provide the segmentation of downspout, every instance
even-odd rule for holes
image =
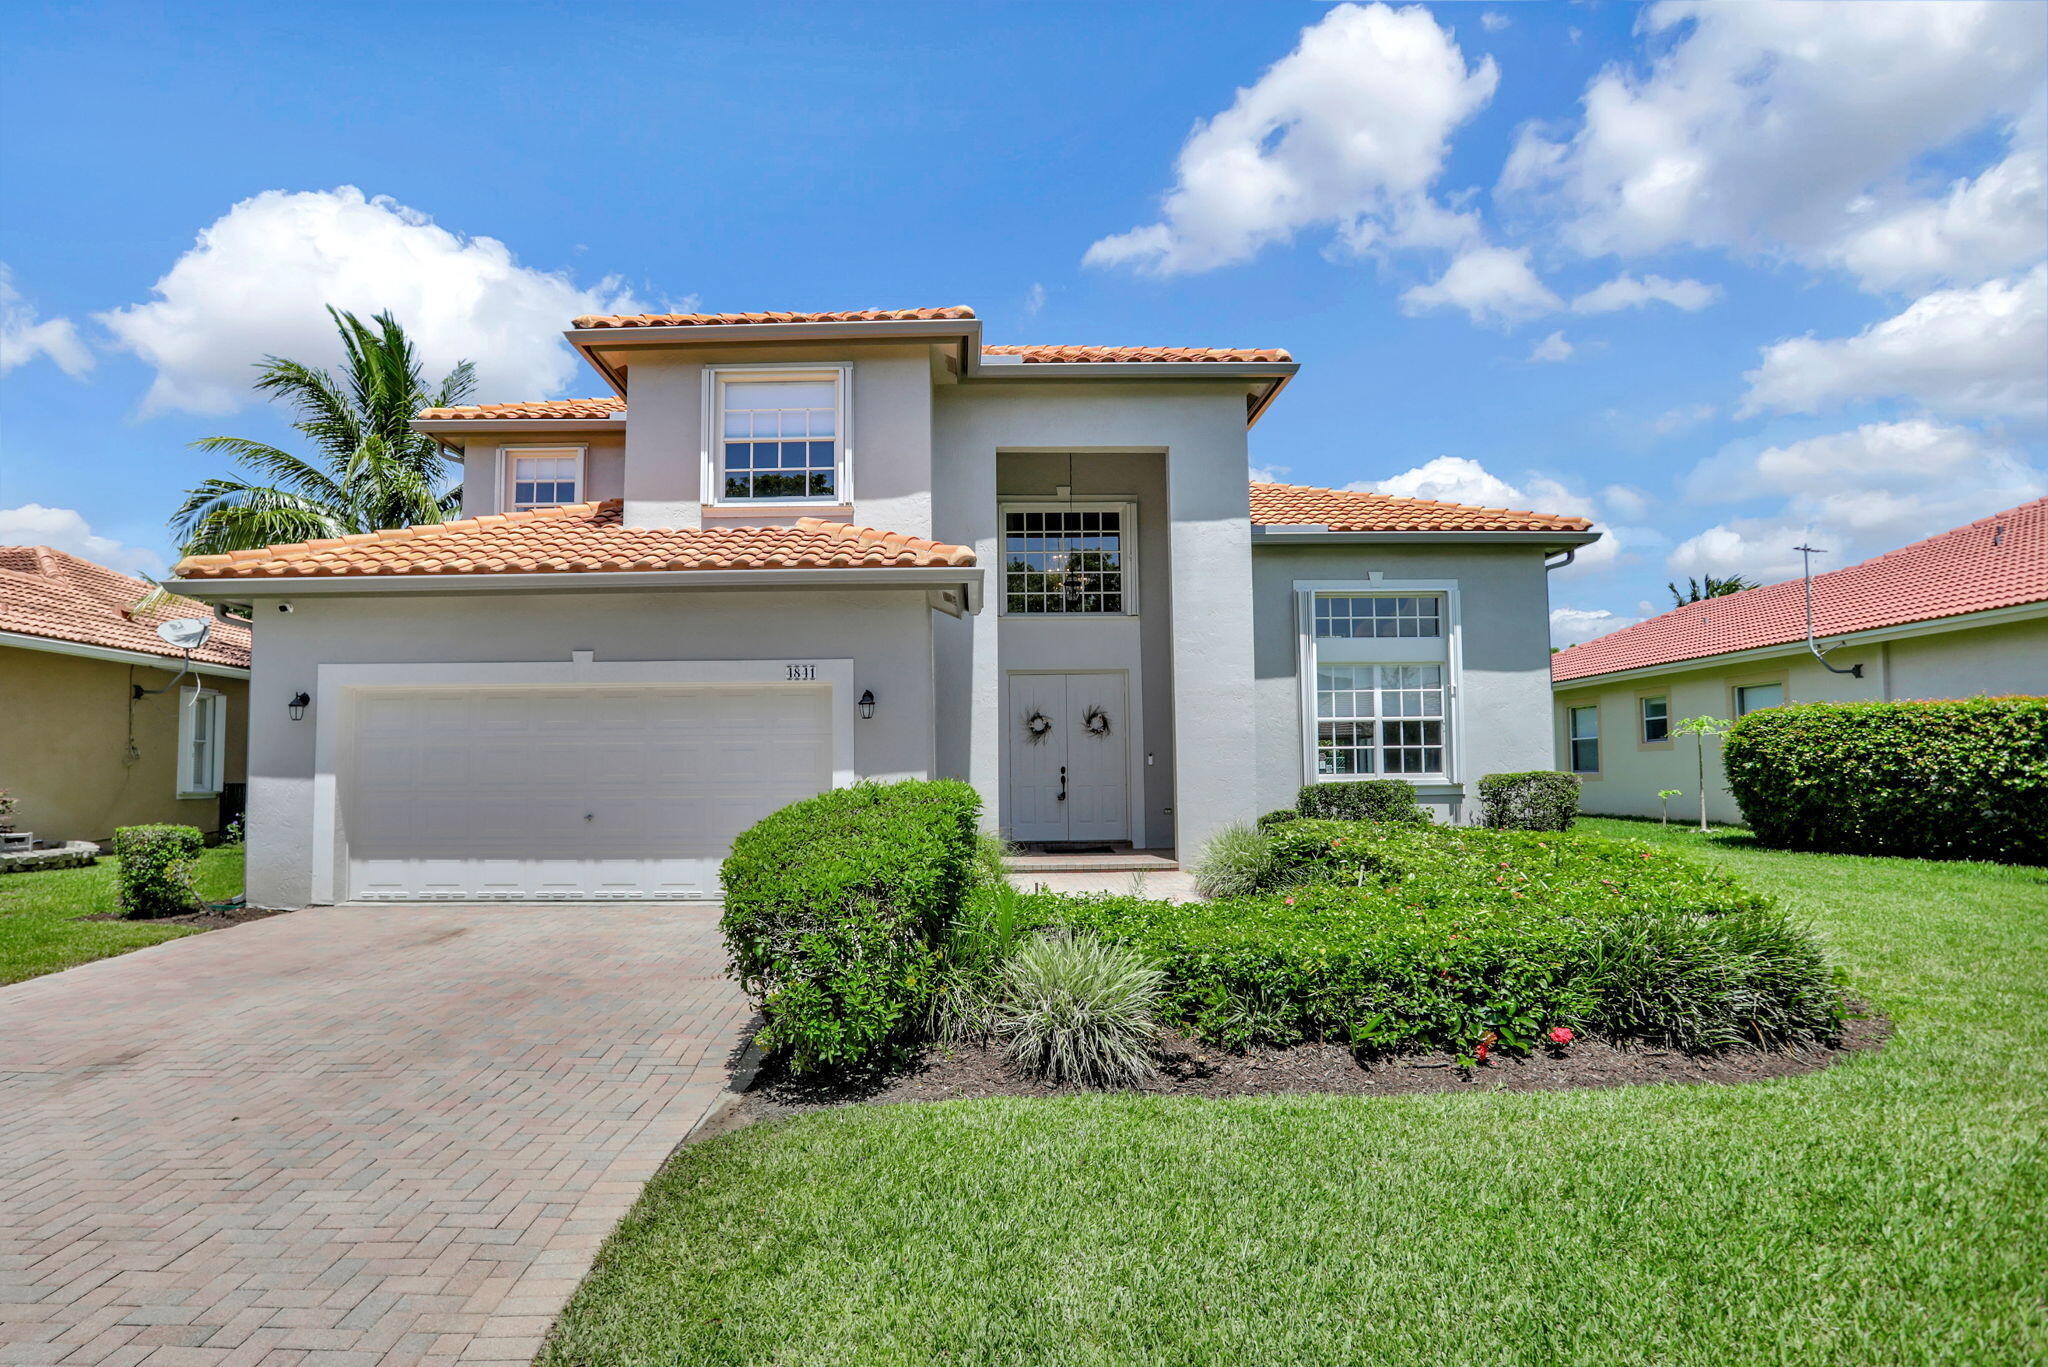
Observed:
[[[1544,560],[1544,567],[1547,573],[1570,565],[1574,562],[1578,547],[1566,547],[1562,553],[1562,558],[1554,560],[1548,559]]]

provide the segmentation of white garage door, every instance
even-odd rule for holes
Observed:
[[[832,777],[829,690],[819,687],[671,686],[374,689],[357,694],[343,805],[350,897],[380,900],[659,900],[717,896],[719,866],[736,834],[780,806],[827,789]]]

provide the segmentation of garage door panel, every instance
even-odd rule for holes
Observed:
[[[830,787],[832,739],[827,689],[708,685],[704,687],[416,689],[370,690],[357,697],[343,808],[351,897],[407,899],[648,899],[716,896],[718,867],[736,834],[775,809]]]

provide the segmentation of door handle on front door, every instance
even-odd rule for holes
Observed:
[[[1060,768],[1060,789],[1057,800],[1063,803],[1067,798],[1067,766],[1063,765]]]

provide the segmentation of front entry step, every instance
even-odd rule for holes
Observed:
[[[1126,848],[1112,848],[1111,852],[1092,854],[1048,852],[1025,852],[1011,855],[1004,860],[1006,871],[1015,874],[1065,872],[1175,872],[1181,868],[1172,850],[1137,850]]]

